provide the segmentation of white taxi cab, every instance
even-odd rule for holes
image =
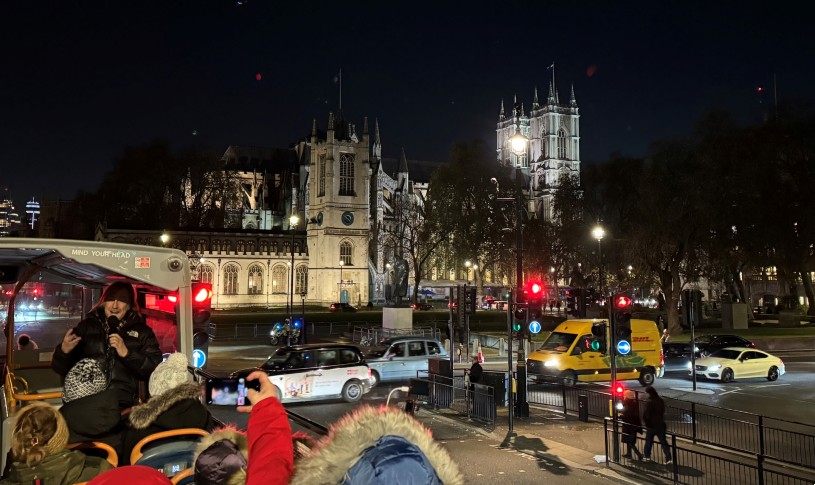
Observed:
[[[270,382],[275,385],[279,397],[283,403],[339,398],[349,402],[359,401],[373,386],[371,372],[358,348],[352,345],[338,344],[313,344],[281,347],[265,362],[258,367],[238,370],[229,376],[235,378],[245,377],[258,369],[268,374]]]

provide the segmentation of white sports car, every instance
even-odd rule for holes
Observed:
[[[735,379],[759,377],[763,377],[770,381],[774,381],[785,372],[785,366],[781,359],[763,351],[750,348],[738,348],[730,347],[716,351],[704,358],[695,361],[696,375],[712,379],[719,379],[723,382],[730,382]]]

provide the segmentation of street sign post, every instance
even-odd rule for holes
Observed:
[[[530,322],[529,327],[529,331],[533,334],[538,334],[541,330],[541,325],[538,321],[534,320]]]
[[[620,340],[617,344],[617,350],[620,355],[625,355],[629,354],[631,350],[631,346],[629,342],[626,340]]]

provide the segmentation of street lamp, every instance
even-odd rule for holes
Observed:
[[[521,157],[526,154],[529,139],[523,135],[518,126],[518,131],[510,140],[510,146],[513,153],[516,157],[515,172],[515,182],[518,192],[514,198],[516,209],[516,291],[514,303],[518,302],[518,294],[523,290],[523,270],[522,266],[523,244],[523,215],[524,209],[523,179]],[[516,409],[520,418],[528,416],[528,404],[526,398],[526,366],[524,346],[526,342],[519,341],[516,370],[517,380],[517,401],[513,407],[513,394],[509,392],[509,431],[513,431],[513,415]],[[511,350],[512,338],[512,318],[511,305],[508,305],[507,323],[508,341]],[[512,368],[512,353],[510,349],[507,356],[509,372]]]
[[[289,309],[289,316],[291,317],[293,313],[294,285],[294,239],[295,237],[294,230],[299,222],[299,218],[296,214],[292,214],[289,219],[291,235],[291,248],[290,280],[289,299],[288,303]]]
[[[390,263],[385,263],[386,272],[385,287],[384,294],[385,304],[386,306],[390,303],[391,285],[391,269],[392,267]]]
[[[601,242],[605,235],[605,231],[601,226],[597,225],[592,229],[592,235],[598,242],[599,273],[599,283],[601,295],[605,300],[605,293],[603,289],[604,285],[603,268],[603,262],[601,246]]]
[[[343,281],[342,272],[344,264],[344,260],[340,259],[339,262],[340,271],[339,290],[338,300],[341,304],[342,302],[342,291]]]

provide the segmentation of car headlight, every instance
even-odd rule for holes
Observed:
[[[692,363],[690,362],[687,363],[687,368],[688,370],[692,370]]]
[[[558,360],[556,359],[553,359],[546,361],[544,364],[545,367],[557,367],[558,363]]]
[[[708,370],[711,371],[716,371],[720,369],[722,365],[718,364],[714,364],[710,366],[708,366]]]

